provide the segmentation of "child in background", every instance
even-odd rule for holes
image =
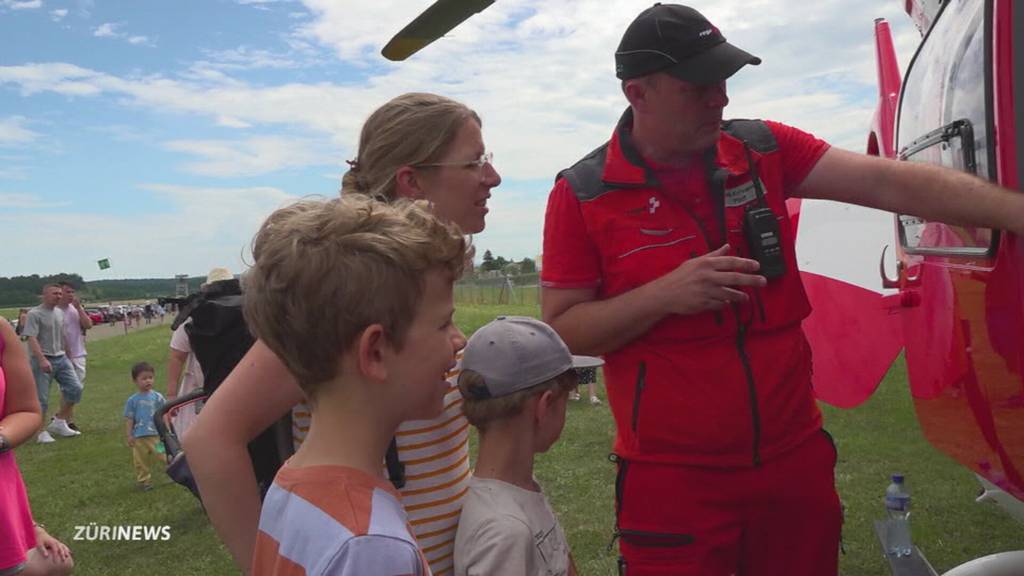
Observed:
[[[480,576],[498,574],[513,576],[560,576],[576,574],[565,536],[540,486],[533,476],[534,456],[547,451],[558,439],[564,426],[567,400],[578,386],[577,368],[589,368],[602,364],[601,359],[571,355],[561,338],[547,324],[532,318],[502,316],[478,330],[470,339],[464,353],[458,387],[465,398],[463,410],[467,418],[479,431],[478,457],[460,518],[455,543],[455,576]]]
[[[577,371],[580,385],[586,384],[588,388],[590,405],[600,405],[602,402],[596,393],[597,373],[597,367],[584,368]],[[578,390],[570,394],[570,399],[574,401],[580,401],[581,397]]]
[[[132,379],[138,390],[127,401],[124,409],[126,442],[133,452],[133,462],[139,489],[147,491],[152,489],[150,469],[153,464],[165,464],[165,458],[160,450],[158,433],[154,423],[154,414],[165,402],[164,396],[152,389],[156,370],[147,362],[139,362],[132,367]]]
[[[398,494],[383,476],[385,452],[403,421],[432,418],[441,413],[449,386],[444,375],[456,365],[456,354],[466,342],[453,320],[453,283],[463,269],[467,246],[457,227],[440,222],[424,205],[405,202],[388,205],[357,194],[327,201],[302,201],[273,213],[257,233],[252,249],[254,264],[246,275],[244,312],[249,327],[284,363],[305,393],[313,415],[306,440],[278,472],[264,500],[251,564],[253,575],[333,574],[359,576],[430,575],[430,570],[417,545]]]

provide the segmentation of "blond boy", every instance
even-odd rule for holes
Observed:
[[[540,486],[533,476],[534,454],[546,452],[558,439],[564,426],[567,398],[577,389],[578,379],[575,369],[600,365],[602,361],[596,358],[573,356],[557,334],[541,321],[526,317],[499,317],[471,336],[464,353],[459,387],[465,399],[463,409],[468,420],[478,429],[480,437],[477,463],[464,503],[455,541],[455,576],[479,576],[497,574],[516,576],[559,576],[576,574],[564,534]]]
[[[466,247],[459,230],[434,218],[423,205],[407,203],[388,205],[354,195],[327,201],[303,201],[274,212],[262,226],[253,243],[254,265],[244,278],[246,318],[254,334],[265,342],[293,373],[312,407],[312,422],[306,441],[280,470],[263,503],[252,566],[254,575],[289,574],[395,575],[430,574],[409,527],[397,493],[382,476],[382,461],[400,422],[434,417],[441,412],[448,385],[444,378],[466,340],[453,322],[452,284],[462,271]]]

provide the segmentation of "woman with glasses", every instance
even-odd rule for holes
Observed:
[[[361,132],[357,155],[342,181],[342,194],[365,194],[389,201],[399,198],[428,200],[436,214],[458,225],[467,235],[483,231],[491,189],[502,182],[482,141],[480,116],[463,104],[435,94],[413,93],[400,96],[379,107],[366,121]],[[300,389],[283,365],[264,344],[257,342],[208,402],[184,441],[184,448],[203,497],[203,503],[217,531],[239,566],[248,573],[261,509],[258,490],[246,446],[253,438],[292,409],[294,443],[301,443],[309,427],[309,413]],[[397,456],[404,470],[403,503],[420,546],[435,576],[452,572],[452,554],[462,498],[469,478],[468,425],[461,411],[461,397],[453,381],[441,416],[431,421],[405,422],[396,436]]]

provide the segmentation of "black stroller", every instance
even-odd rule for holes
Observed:
[[[199,493],[173,425],[174,417],[183,410],[198,410],[202,403],[208,396],[204,389],[197,389],[185,395],[180,396],[160,408],[153,418],[155,426],[166,451],[167,465],[166,472],[174,481],[186,487],[199,499]]]

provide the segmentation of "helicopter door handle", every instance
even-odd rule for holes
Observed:
[[[915,276],[911,277],[907,275],[905,266],[902,261],[897,261],[897,278],[894,280],[888,277],[885,270],[885,256],[889,246],[887,244],[883,249],[879,264],[879,271],[882,281],[883,288],[890,289],[905,289],[909,287],[913,287],[920,286],[921,276],[920,272]]]
[[[879,266],[879,272],[882,282],[882,287],[885,289],[895,289],[900,288],[899,276],[902,274],[902,263],[897,263],[897,280],[891,280],[887,275],[885,267],[885,256],[889,246],[887,244],[883,249],[880,259]]]

